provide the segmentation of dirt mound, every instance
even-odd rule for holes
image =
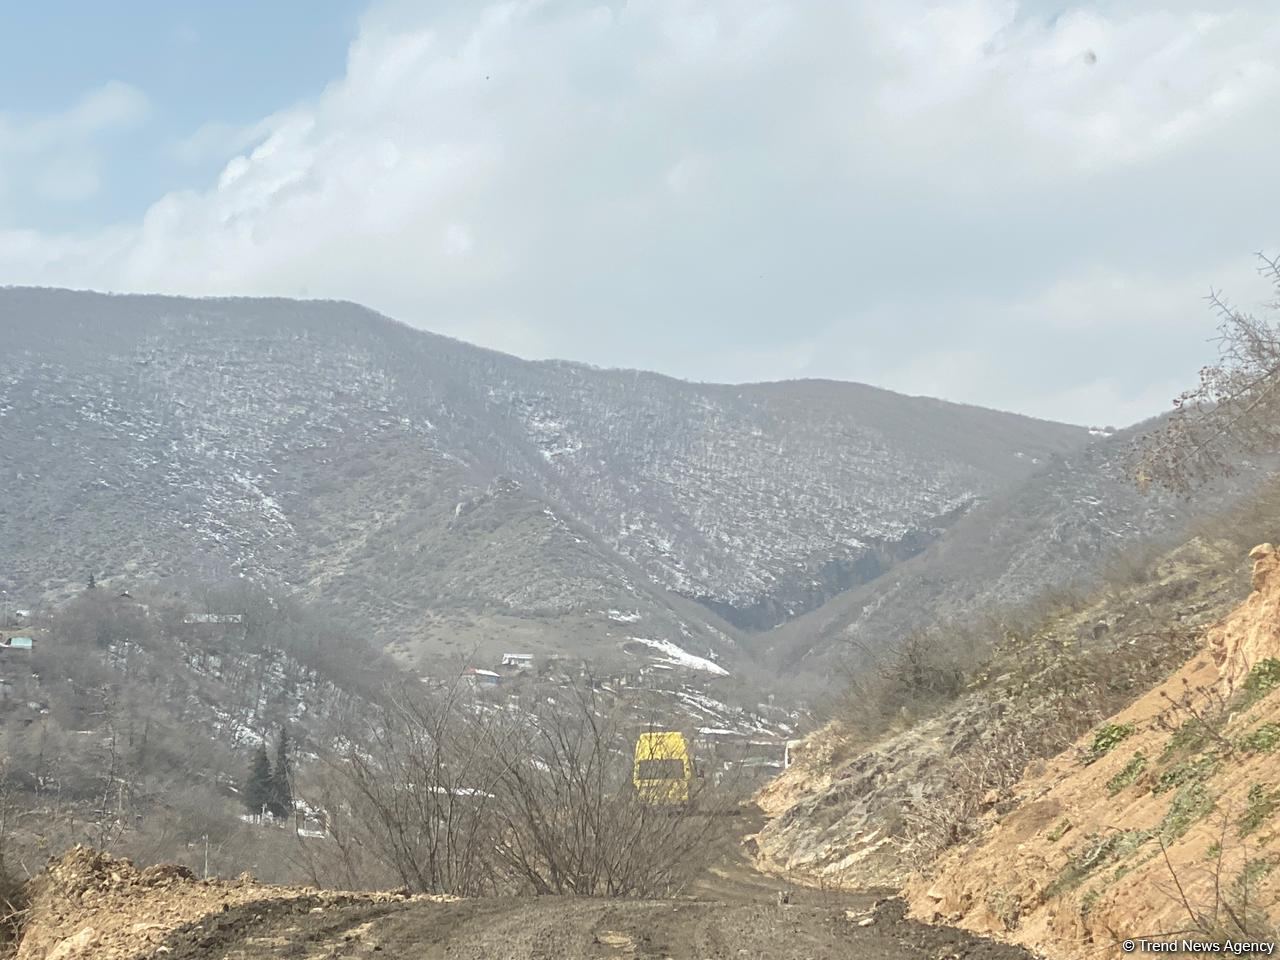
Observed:
[[[291,911],[322,911],[332,906],[404,902],[415,898],[395,893],[355,894],[306,888],[284,888],[260,884],[247,874],[234,881],[200,880],[187,868],[176,865],[155,865],[140,870],[130,862],[79,845],[53,861],[31,885],[29,911],[17,952],[18,960],[71,960],[90,957],[111,960],[175,953],[177,941],[210,939],[226,922],[222,918],[240,914],[269,912],[284,907]]]
[[[1280,557],[1270,545],[1254,549],[1253,594],[1223,621],[1206,632],[1203,651],[1153,690],[1091,731],[1037,774],[1020,781],[1013,805],[979,841],[943,856],[929,878],[911,883],[906,892],[914,915],[927,920],[953,922],[976,932],[1000,935],[1057,958],[1091,957],[1117,948],[1123,940],[1178,930],[1220,938],[1274,935],[1279,885],[1272,870],[1280,860],[1280,789],[1280,696],[1271,694],[1280,684]]]

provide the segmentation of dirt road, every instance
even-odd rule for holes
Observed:
[[[734,817],[714,850],[710,865],[688,898],[646,901],[551,897],[453,901],[266,887],[248,882],[203,882],[162,867],[141,871],[91,851],[74,852],[50,872],[50,886],[19,954],[23,960],[37,957],[190,960],[232,960],[374,958],[413,960],[737,960],[744,958],[807,958],[811,960],[1029,960],[1029,953],[961,931],[904,920],[902,902],[872,893],[855,894],[798,887],[757,872],[739,839],[754,824]]]
[[[385,958],[397,960],[617,960],[646,958],[682,960],[778,958],[889,960],[960,958],[967,960],[1024,960],[1030,956],[1016,948],[981,940],[967,933],[903,920],[900,901],[888,901],[866,917],[809,905],[675,901],[615,901],[545,898],[537,899],[341,906],[315,913],[303,902],[280,909],[251,905],[175,933],[164,941],[170,960],[297,958]]]

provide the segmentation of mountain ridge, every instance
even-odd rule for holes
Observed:
[[[0,373],[0,472],[15,493],[0,519],[10,592],[53,593],[89,572],[171,575],[203,562],[343,600],[388,641],[413,645],[449,632],[496,645],[494,617],[514,615],[552,647],[554,634],[579,636],[567,646],[615,649],[620,640],[599,611],[636,608],[653,634],[728,656],[739,631],[772,627],[923,547],[970,507],[1032,474],[1042,460],[1089,443],[1086,429],[851,384],[814,380],[751,385],[701,385],[640,371],[609,371],[564,361],[529,361],[425,331],[347,302],[89,293],[40,288],[4,288],[0,300],[10,353]]]
[[[356,301],[338,298],[294,298],[266,295],[229,295],[193,296],[174,294],[106,291],[92,288],[77,288],[0,284],[0,293],[75,295],[123,300],[172,301],[200,304],[231,305],[275,304],[334,306],[358,311],[390,326],[469,349],[528,364],[579,369],[603,374],[636,374],[694,387],[736,389],[749,389],[807,385],[811,384],[866,391],[924,403],[991,413],[1052,425],[1089,429],[1086,425],[1042,417],[1011,410],[923,394],[912,394],[874,384],[819,376],[770,380],[727,381],[686,378],[647,368],[599,364],[563,357],[529,358],[493,347],[476,344],[458,337],[414,325]]]

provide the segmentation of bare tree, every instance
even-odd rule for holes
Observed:
[[[566,702],[542,703],[494,740],[498,765],[496,809],[500,826],[496,833],[496,848],[503,863],[535,892],[603,896],[646,896],[670,893],[681,887],[700,864],[699,854],[721,810],[695,779],[687,805],[657,805],[647,802],[631,787],[632,740],[620,715],[600,703],[590,685],[572,688]]]
[[[1179,493],[1189,493],[1196,485],[1213,476],[1230,475],[1241,456],[1273,454],[1280,449],[1280,323],[1270,322],[1236,308],[1215,291],[1207,298],[1218,316],[1218,361],[1201,369],[1198,385],[1175,398],[1174,411],[1166,424],[1143,441],[1139,447],[1136,468],[1137,479],[1143,490],[1154,484]],[[1260,272],[1274,285],[1277,297],[1266,305],[1271,312],[1280,312],[1280,259],[1260,255]]]
[[[435,692],[404,687],[329,766],[343,786],[326,797],[330,815],[343,831],[348,851],[367,848],[411,890],[469,895],[504,892],[601,896],[642,896],[674,892],[691,877],[725,806],[694,783],[688,804],[647,804],[632,786],[634,735],[618,713],[599,701],[589,684],[570,689],[556,699],[517,712],[476,697],[459,677]]]
[[[331,760],[305,772],[300,791],[313,808],[323,811],[324,840],[316,840],[295,829],[287,859],[314,886],[351,889],[388,887],[405,878],[389,870],[370,842],[367,819],[360,815],[363,805],[355,793],[349,773]]]
[[[99,782],[90,835],[91,842],[100,850],[109,851],[125,829],[128,786],[118,731],[119,709],[117,693],[108,686],[101,690],[101,707],[96,716],[102,733]]]
[[[481,723],[472,722],[461,702],[465,688],[460,682],[434,693],[406,686],[399,689],[365,727],[364,736],[352,739],[334,765],[344,776],[349,788],[344,811],[364,823],[370,845],[407,887],[420,891],[472,895],[493,890],[484,836],[488,822],[486,815],[497,771],[486,761],[486,742]]]

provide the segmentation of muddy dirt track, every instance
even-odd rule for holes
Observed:
[[[741,960],[745,958],[864,958],[868,960],[1027,960],[1023,950],[978,938],[966,932],[904,920],[902,902],[879,895],[826,891],[796,886],[756,872],[737,837],[753,824],[743,822],[720,847],[720,853],[687,899],[647,901],[542,898],[313,906],[308,903],[247,905],[173,933],[165,942],[171,960],[296,958],[306,960],[369,957],[390,960],[637,960]]]
[[[163,943],[171,960],[298,958],[386,958],[390,960],[586,960],[590,958],[671,958],[681,960],[760,958],[865,958],[871,960],[966,958],[997,960],[1024,960],[1028,955],[1019,949],[986,941],[960,931],[903,921],[900,901],[884,902],[867,918],[813,905],[671,901],[613,901],[543,898],[539,899],[340,906],[313,913],[304,901],[285,905],[246,906],[174,933]]]
[[[982,939],[962,931],[904,920],[902,901],[871,893],[856,894],[799,887],[756,872],[740,837],[751,832],[752,818],[733,819],[712,849],[711,862],[687,898],[666,900],[612,900],[560,897],[447,900],[266,887],[248,882],[199,881],[164,867],[141,870],[85,849],[71,853],[51,872],[41,920],[28,930],[19,957],[193,960],[235,960],[371,958],[402,960],[712,960],[779,958],[894,960],[1029,960],[1024,950]]]

